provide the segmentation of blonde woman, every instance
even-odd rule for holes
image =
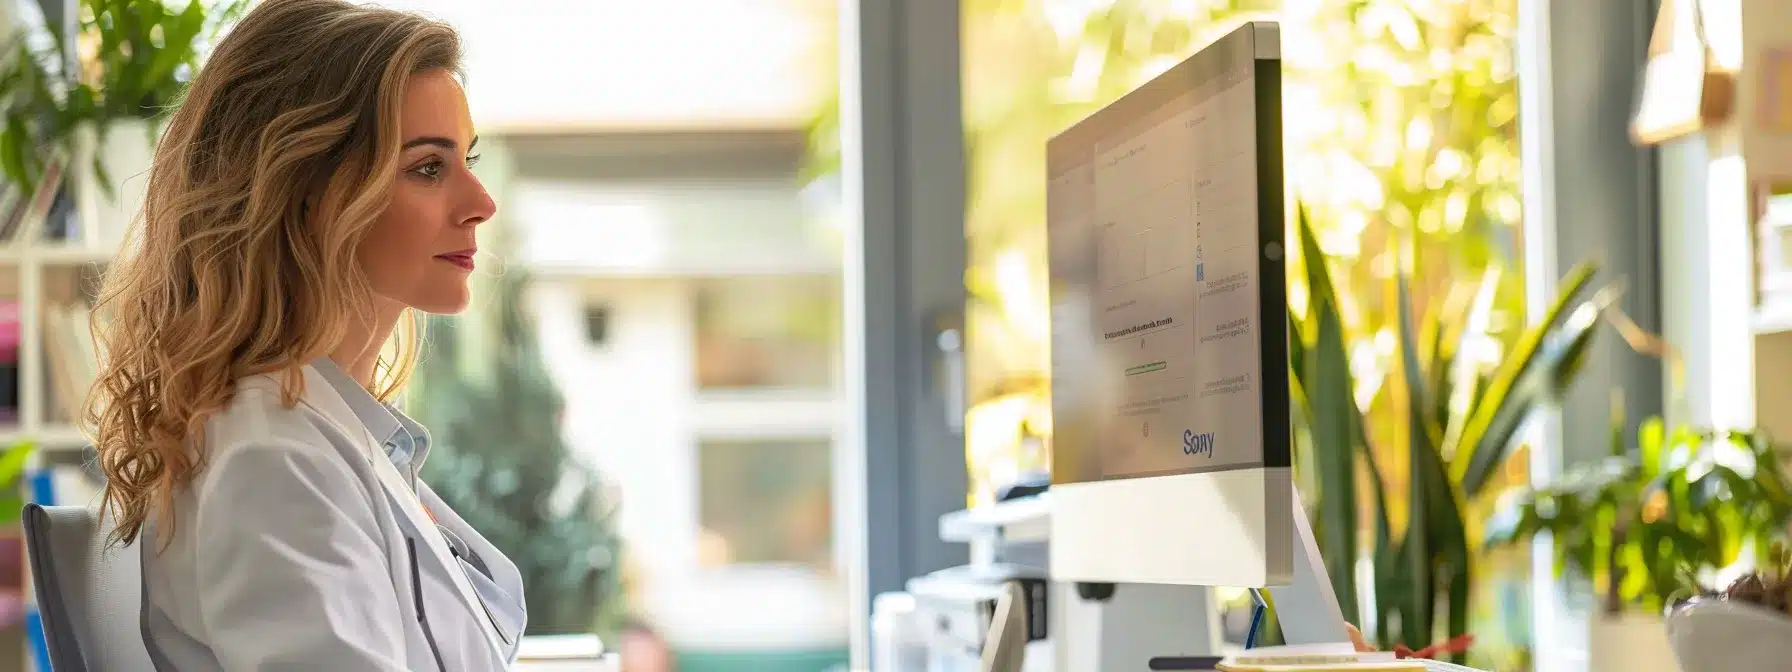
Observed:
[[[268,0],[242,18],[195,77],[156,151],[140,230],[108,279],[100,307],[113,315],[101,339],[108,353],[85,415],[108,480],[105,498],[120,543],[138,545],[144,562],[144,639],[159,671],[467,671],[503,669],[514,657],[526,616],[517,568],[415,477],[428,452],[428,433],[389,404],[409,371],[413,312],[454,313],[466,307],[478,228],[494,214],[495,203],[470,169],[476,138],[457,71],[461,46],[452,28],[417,16],[330,0]]]

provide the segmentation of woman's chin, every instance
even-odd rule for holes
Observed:
[[[440,315],[453,315],[465,312],[470,302],[470,292],[464,287],[460,287],[459,291],[447,292],[409,303],[411,308],[426,313]]]

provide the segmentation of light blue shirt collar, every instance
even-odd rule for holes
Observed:
[[[408,473],[415,469],[420,469],[428,453],[430,439],[426,428],[400,411],[394,406],[381,401],[364,388],[331,359],[324,357],[311,364],[346,403],[360,421],[375,438],[382,441],[387,455],[400,470]]]

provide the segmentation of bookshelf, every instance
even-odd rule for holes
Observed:
[[[85,450],[89,442],[73,425],[82,395],[91,383],[97,360],[88,328],[91,302],[99,279],[116,250],[78,242],[47,241],[42,243],[24,241],[0,248],[0,288],[11,290],[5,299],[16,309],[17,350],[13,366],[16,391],[12,396],[13,407],[0,412],[0,417],[10,416],[0,427],[0,446],[24,440],[34,441],[44,453]]]
[[[0,447],[28,440],[37,446],[26,476],[31,500],[46,504],[96,503],[100,479],[92,469],[89,442],[74,426],[74,414],[97,367],[88,316],[99,278],[113,257],[113,250],[78,238],[40,240],[28,235],[0,244],[0,339],[12,346],[10,361],[0,360],[0,366],[8,370],[0,412]],[[0,650],[17,651],[0,657],[23,656],[21,669],[45,672],[47,650],[27,569],[20,557],[23,627],[8,627],[0,638]],[[6,531],[0,537],[16,537],[16,531]]]

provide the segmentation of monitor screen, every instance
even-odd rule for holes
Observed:
[[[1278,60],[1262,60],[1246,30],[1219,41],[1052,139],[1048,145],[1048,244],[1052,295],[1053,483],[1072,483],[1289,466],[1285,279],[1282,262],[1283,220]]]

